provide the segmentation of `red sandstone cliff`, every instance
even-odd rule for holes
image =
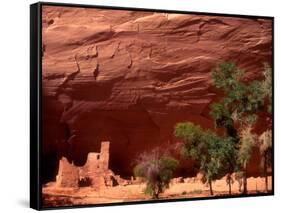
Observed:
[[[110,166],[116,174],[130,175],[133,160],[138,153],[156,146],[167,146],[176,142],[172,135],[174,124],[178,122],[187,120],[196,122],[206,127],[212,127],[213,123],[209,116],[208,105],[218,97],[217,92],[211,85],[210,71],[213,66],[222,61],[233,61],[240,67],[245,69],[248,81],[261,77],[264,62],[271,62],[272,52],[271,21],[267,20],[196,15],[170,14],[146,12],[67,8],[43,6],[43,128],[44,174],[46,179],[53,178],[58,164],[58,158],[64,154],[78,165],[85,163],[88,152],[99,150],[101,140],[111,140]],[[257,171],[257,166],[253,167],[252,172]]]

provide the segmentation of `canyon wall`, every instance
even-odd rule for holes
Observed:
[[[268,19],[257,19],[184,14],[172,14],[134,11],[44,6],[43,11],[42,47],[43,67],[42,73],[43,89],[43,169],[44,181],[54,179],[60,157],[65,156],[79,166],[85,164],[88,152],[98,152],[100,141],[111,140],[110,158],[109,167],[117,174],[124,176],[131,176],[134,160],[139,153],[150,150],[155,147],[173,148],[178,141],[173,136],[173,129],[176,122],[191,121],[208,128],[213,128],[213,122],[209,115],[209,104],[221,97],[220,93],[212,86],[211,69],[217,64],[223,61],[233,61],[246,72],[246,81],[262,78],[263,63],[272,63],[272,22]],[[182,162],[182,173],[193,174],[192,161]],[[250,174],[259,173],[256,162],[250,167]],[[252,161],[257,162],[259,157],[257,153]]]

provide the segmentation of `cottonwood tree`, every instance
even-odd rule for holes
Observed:
[[[158,148],[150,152],[146,152],[140,155],[137,160],[137,164],[134,168],[134,176],[143,178],[146,182],[145,194],[151,195],[153,199],[159,199],[159,194],[164,192],[169,186],[170,181],[173,176],[173,173],[176,169],[178,165],[178,161],[171,157],[166,154],[161,153]]]
[[[265,178],[265,191],[268,192],[268,183],[267,168],[271,166],[272,164],[272,133],[271,129],[268,129],[262,133],[259,137],[259,147],[262,159],[261,160],[261,166],[262,174]],[[271,67],[267,64],[265,64],[265,68],[264,73],[265,79],[262,84],[262,88],[264,93],[265,99],[267,103],[267,111],[272,117],[272,71]]]
[[[191,158],[197,162],[200,171],[203,175],[201,180],[204,184],[208,183],[211,195],[213,195],[212,181],[220,178],[226,174],[229,174],[229,171],[232,170],[233,164],[232,160],[235,153],[235,144],[231,137],[221,137],[217,135],[213,132],[209,130],[204,130],[198,125],[196,125],[190,122],[180,123],[176,125],[174,133],[176,137],[181,138],[184,142],[181,152],[184,157]],[[229,192],[231,195],[231,185],[232,183],[228,178]]]
[[[254,125],[258,111],[266,111],[271,112],[271,108],[272,93],[271,86],[272,82],[271,75],[271,68],[266,64],[264,68],[264,80],[258,81],[252,81],[249,83],[243,82],[244,71],[236,67],[234,63],[225,62],[220,64],[212,70],[212,74],[213,84],[216,88],[221,90],[223,94],[223,98],[216,102],[210,105],[210,110],[211,108],[210,114],[214,120],[216,127],[225,129],[225,134],[233,139],[236,143],[236,148],[239,154],[237,155],[236,164],[237,162],[236,168],[241,168],[243,175],[243,180],[246,181],[246,172],[245,165],[248,161],[248,157],[251,152],[253,146],[248,139],[244,140],[241,135],[246,136],[243,127],[245,121],[253,120],[252,125]],[[244,187],[243,192],[247,194],[247,183],[243,183]]]
[[[264,96],[267,107],[267,111],[271,116],[272,110],[272,71],[271,67],[267,64],[264,64],[264,81],[262,83],[263,96]]]
[[[240,136],[239,150],[238,153],[238,161],[241,166],[243,177],[243,193],[246,194],[247,192],[247,178],[246,173],[247,169],[247,165],[250,160],[252,154],[253,148],[253,147],[257,145],[256,143],[255,143],[257,139],[257,135],[253,133],[252,132],[252,126],[248,125],[241,129],[239,136]]]
[[[259,137],[259,146],[261,157],[262,157],[261,162],[261,166],[262,174],[265,178],[265,191],[268,192],[268,179],[267,170],[270,165],[271,167],[272,157],[272,131],[270,130],[266,130],[266,131],[262,133]]]

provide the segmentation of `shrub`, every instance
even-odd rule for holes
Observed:
[[[178,161],[171,157],[165,154],[163,156],[158,149],[156,149],[149,153],[142,153],[137,160],[137,164],[134,169],[134,174],[135,176],[143,178],[146,182],[145,194],[151,195],[153,199],[158,199],[160,193],[164,192],[165,189],[169,187],[169,184],[174,172],[178,165]]]

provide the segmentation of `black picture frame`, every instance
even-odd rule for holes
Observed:
[[[173,202],[182,201],[205,200],[248,197],[263,196],[270,196],[274,195],[274,184],[275,180],[274,171],[274,17],[268,16],[247,15],[201,12],[187,11],[154,9],[142,8],[122,7],[98,5],[74,4],[46,2],[39,2],[34,4],[30,5],[30,207],[37,210],[60,209],[64,209],[82,207],[113,206],[118,205],[126,205],[137,204],[154,203]],[[185,198],[137,201],[117,203],[92,204],[54,207],[43,207],[42,202],[42,182],[41,178],[42,172],[42,125],[43,127],[42,118],[42,6],[61,6],[66,7],[89,8],[119,10],[141,11],[165,13],[190,14],[197,15],[219,16],[226,17],[235,17],[253,19],[267,19],[272,21],[272,79],[273,77],[272,86],[272,127],[273,141],[272,158],[273,156],[272,165],[272,191],[269,193],[260,193],[236,196],[238,195],[229,196],[216,197]]]

